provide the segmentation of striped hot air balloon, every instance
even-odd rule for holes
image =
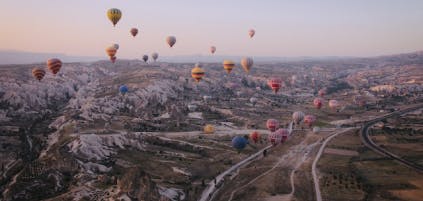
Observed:
[[[226,72],[229,74],[235,66],[235,63],[233,61],[229,60],[224,60],[223,62],[223,66]]]
[[[50,71],[55,75],[58,73],[62,66],[62,64],[61,60],[60,60],[56,58],[52,58],[47,60],[47,66]]]
[[[122,16],[122,14],[120,10],[116,8],[112,8],[107,11],[107,15],[108,19],[112,22],[113,26],[115,26],[121,18]]]
[[[194,78],[196,82],[198,82],[204,77],[205,73],[205,72],[200,66],[200,64],[196,64],[196,65],[191,71],[192,78]]]
[[[33,77],[34,77],[39,81],[41,81],[45,75],[46,74],[45,70],[44,70],[40,68],[34,68],[33,70],[32,68],[32,73]]]

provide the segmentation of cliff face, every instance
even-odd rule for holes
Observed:
[[[126,193],[131,199],[142,201],[165,201],[170,200],[160,195],[158,186],[152,181],[149,175],[144,172],[141,168],[137,167],[132,167],[134,168],[129,168],[123,176],[117,182],[119,188],[122,193]]]

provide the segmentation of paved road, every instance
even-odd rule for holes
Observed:
[[[271,145],[262,149],[256,153],[250,156],[236,164],[227,170],[216,177],[216,182],[218,183],[223,182],[222,179],[226,176],[234,172],[240,168],[252,162],[261,156],[263,151],[271,148],[272,147]],[[210,181],[208,185],[204,191],[203,192],[199,200],[200,201],[210,201],[213,196],[213,194],[219,189],[215,187],[214,182],[215,181]]]
[[[369,136],[369,132],[368,131],[371,126],[380,121],[391,117],[400,115],[416,110],[423,108],[423,104],[419,104],[419,105],[409,107],[405,109],[394,112],[375,119],[364,124],[364,125],[361,130],[361,138],[363,143],[368,147],[377,153],[390,158],[398,162],[399,163],[411,168],[419,172],[423,172],[423,166],[420,165],[406,160],[382,148],[375,143],[374,142]]]
[[[316,166],[322,154],[324,149],[328,142],[338,135],[344,133],[353,129],[355,129],[355,127],[351,128],[348,128],[341,131],[335,133],[329,136],[323,143],[320,148],[312,165],[312,173],[313,177],[314,185],[316,196],[316,200],[318,201],[322,201],[321,193],[319,183],[319,179],[317,175]]]

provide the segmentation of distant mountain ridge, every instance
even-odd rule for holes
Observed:
[[[88,56],[73,56],[64,54],[50,53],[37,53],[20,51],[10,50],[0,50],[0,65],[11,64],[23,64],[42,63],[46,61],[47,59],[56,57],[61,59],[64,63],[75,62],[92,62],[101,60],[105,60],[108,58],[106,56],[102,57]],[[244,56],[216,55],[181,55],[177,56],[159,56],[159,61],[166,62],[171,62],[180,63],[187,62],[191,63],[200,62],[220,62],[226,59],[230,59],[235,61],[239,61]],[[255,62],[278,62],[301,61],[313,61],[336,60],[351,59],[366,58],[364,57],[355,57],[347,56],[343,57],[339,56],[333,56],[311,57],[307,56],[297,57],[289,57],[267,56],[256,56],[258,57],[253,57]],[[383,55],[375,57],[366,57],[369,58],[379,58],[398,57],[403,57],[408,55],[415,56],[419,56],[419,57],[423,55],[423,51],[414,51],[416,52],[387,55]],[[124,60],[129,59],[127,58],[123,58]]]

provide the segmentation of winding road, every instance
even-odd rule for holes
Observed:
[[[423,104],[417,104],[419,105],[412,106],[405,109],[394,112],[375,119],[364,124],[361,130],[361,137],[362,141],[365,145],[366,146],[374,151],[379,154],[390,158],[396,161],[401,164],[411,168],[419,172],[423,172],[423,166],[420,165],[406,160],[382,148],[375,143],[369,136],[369,128],[376,123],[382,120],[392,117],[400,115],[417,110],[423,108]]]

